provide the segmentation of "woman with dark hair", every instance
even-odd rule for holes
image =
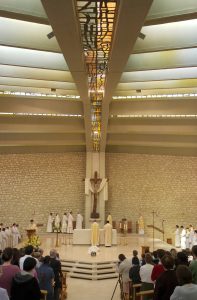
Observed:
[[[20,272],[20,270],[18,266],[15,266],[11,264],[11,261],[13,257],[13,249],[11,248],[5,248],[2,255],[3,265],[1,266],[2,270],[2,274],[0,277],[0,287],[6,289],[9,296],[10,296],[10,291],[13,277],[18,273]]]
[[[39,285],[37,280],[34,276],[34,272],[36,264],[36,260],[32,257],[27,257],[24,261],[23,266],[23,270],[19,273],[14,276],[11,289],[11,296],[10,300],[40,300],[41,296]]]
[[[184,265],[179,265],[176,271],[176,275],[180,286],[177,286],[174,291],[170,298],[170,300],[180,300],[178,299],[185,300],[196,300],[197,298],[197,285],[193,284],[192,281],[192,274],[188,267]]]
[[[47,295],[47,300],[53,300],[53,296],[54,292],[53,290],[54,280],[54,272],[52,268],[50,266],[50,256],[45,256],[42,264],[37,270],[38,275],[39,283],[41,290],[47,290],[48,294]]]

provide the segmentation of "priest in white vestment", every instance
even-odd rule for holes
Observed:
[[[175,246],[176,248],[180,248],[181,244],[180,241],[180,234],[179,225],[176,225],[175,236]]]
[[[186,249],[186,230],[182,225],[181,227],[181,231],[182,229],[181,234],[181,248],[182,250]]]
[[[66,213],[65,212],[62,218],[62,226],[61,231],[62,233],[66,233],[67,231],[67,226],[68,218]]]
[[[112,226],[109,222],[108,220],[107,222],[104,226],[104,235],[105,243],[105,247],[111,247],[112,243]]]
[[[72,232],[73,234],[73,223],[74,219],[72,215],[72,210],[68,215],[68,220],[67,233],[71,234]]]
[[[53,222],[54,220],[53,215],[51,212],[48,217],[47,228],[47,233],[52,233],[53,231]]]
[[[91,228],[91,245],[94,246],[98,246],[99,244],[99,225],[96,221],[96,220],[92,223]]]
[[[57,213],[55,217],[55,221],[54,226],[55,224],[55,230],[58,231],[60,230],[60,220],[61,222],[59,214]]]
[[[76,229],[82,229],[83,217],[78,211],[78,213],[76,217]]]
[[[112,225],[112,217],[110,213],[109,213],[107,217],[107,222],[108,220],[111,225]]]

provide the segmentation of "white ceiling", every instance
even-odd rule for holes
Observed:
[[[118,11],[112,45],[102,110],[101,151],[123,152],[176,155],[197,155],[197,0],[191,0],[119,0]],[[56,1],[38,0],[0,0],[0,152],[6,152],[13,153],[43,151],[80,151],[91,150],[91,118],[90,103],[88,97],[87,75],[81,43],[81,39],[75,4],[75,0],[60,0]],[[55,36],[49,40],[46,35],[53,31]],[[24,95],[14,95],[13,92],[22,92]],[[140,32],[145,35],[143,39],[139,37]],[[37,98],[34,93],[40,93]]]

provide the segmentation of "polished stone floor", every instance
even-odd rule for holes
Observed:
[[[56,235],[52,233],[53,234],[49,234],[39,235],[42,243],[41,248],[45,249],[44,250],[44,254],[47,256],[51,248],[56,248],[61,258],[61,259],[81,261],[88,262],[99,262],[117,260],[119,254],[124,253],[127,257],[131,257],[133,249],[138,250],[139,254],[141,253],[142,246],[149,246],[151,252],[153,248],[153,241],[151,237],[141,236],[134,234],[127,235],[126,237],[119,235],[118,238],[118,246],[107,247],[101,246],[99,251],[96,257],[93,257],[88,254],[88,250],[89,246],[85,245],[72,245],[72,236],[60,234],[58,240],[58,247],[56,247]],[[172,248],[172,246],[165,243],[158,239],[154,239],[154,249],[162,248],[168,250]]]

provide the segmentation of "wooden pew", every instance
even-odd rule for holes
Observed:
[[[60,300],[65,300],[67,297],[67,284],[66,282],[67,274],[66,272],[62,272],[63,275],[62,276],[61,280],[62,284],[62,288],[60,294]]]
[[[141,283],[137,284],[132,284],[131,282],[131,294],[133,298],[131,299],[136,300],[137,299],[136,294],[137,294],[137,290],[138,292],[141,287]]]
[[[140,298],[138,299],[143,300],[144,300],[144,296],[153,296],[154,292],[154,290],[149,290],[145,291],[141,291],[137,293],[136,294],[137,298],[139,295]]]
[[[42,294],[41,299],[42,300],[47,300],[47,293],[49,293],[45,290],[41,290],[41,296]]]

